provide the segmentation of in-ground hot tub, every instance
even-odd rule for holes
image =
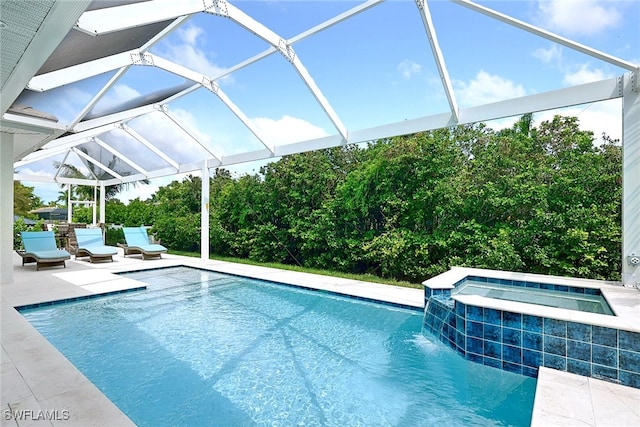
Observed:
[[[606,300],[600,293],[589,294],[538,288],[490,283],[471,279],[466,281],[452,290],[451,295],[477,295],[489,298],[526,303],[579,311],[610,315],[614,314]]]
[[[637,311],[640,307],[640,300],[637,290],[626,288],[620,284],[591,280],[460,267],[456,267],[425,282],[425,305],[423,329],[448,345],[467,360],[536,378],[540,366],[601,379],[640,389],[640,326],[637,321]]]

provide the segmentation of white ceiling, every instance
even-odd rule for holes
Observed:
[[[307,58],[297,54],[296,45],[305,39],[322,43],[321,33],[331,28],[337,28],[382,6],[380,1],[352,2],[342,11],[286,37],[265,24],[266,18],[250,16],[232,1],[214,0],[89,1],[43,0],[35,1],[4,0],[0,3],[1,35],[1,101],[2,109],[1,132],[13,135],[16,178],[28,181],[116,184],[201,170],[204,160],[210,168],[279,157],[289,154],[353,143],[358,143],[426,130],[489,120],[622,97],[621,76],[628,72],[638,73],[639,65],[573,41],[481,5],[464,0],[452,1],[459,10],[489,18],[503,25],[562,46],[615,68],[620,76],[575,86],[560,85],[548,91],[501,101],[461,108],[446,64],[458,53],[442,51],[436,29],[451,26],[451,21],[435,22],[430,11],[431,2],[419,0],[413,3],[413,15],[423,37],[424,55],[429,56],[439,77],[445,108],[437,112],[426,110],[413,117],[361,127],[332,103],[330,83],[306,67]],[[246,104],[241,108],[226,91],[223,82],[235,73],[257,67],[263,62],[274,60],[274,55],[291,71],[297,85],[304,89],[330,130],[323,136],[284,142],[271,140],[249,115]],[[204,73],[153,51],[155,46],[195,16],[214,15],[220,31],[230,28],[244,32],[264,46],[243,57],[240,42],[227,34],[229,43],[237,43],[240,59],[213,74]],[[253,142],[246,146],[234,141],[216,142],[215,135],[208,141],[175,112],[175,105],[198,91],[205,91],[242,126]],[[176,76],[175,84],[155,87],[144,94],[108,108],[101,107],[101,102],[127,74],[149,69],[148,85],[153,86],[155,71]],[[84,84],[92,80],[95,89],[71,118],[62,120],[61,99],[48,112],[29,104],[47,95],[54,100],[61,88]],[[70,179],[56,174],[32,175],[24,171],[55,162],[75,162],[88,176],[87,180]],[[158,133],[145,131],[143,125],[151,120],[178,135],[171,145]],[[389,26],[401,27],[410,23],[389,21]],[[276,76],[264,75],[266,86]]]

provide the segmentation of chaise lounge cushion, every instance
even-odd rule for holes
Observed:
[[[23,244],[25,250],[19,254],[25,259],[33,258],[37,264],[36,269],[38,270],[43,266],[50,266],[61,265],[66,268],[65,260],[70,259],[70,255],[66,250],[57,248],[56,243],[55,236],[52,231],[41,231],[33,232],[23,231],[21,233]]]
[[[161,253],[167,252],[167,248],[159,244],[150,243],[146,229],[143,227],[123,227],[124,234],[126,242],[126,245],[121,245],[124,249],[124,255],[135,254],[141,254],[143,259],[155,257],[161,257]]]
[[[112,246],[104,245],[103,241],[102,230],[98,228],[78,228],[73,231],[75,231],[78,247],[76,251],[76,258],[89,256],[91,262],[108,260],[113,261],[113,255],[117,255],[117,248]]]

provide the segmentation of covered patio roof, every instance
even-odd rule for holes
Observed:
[[[168,176],[273,159],[288,154],[369,141],[445,127],[515,117],[523,114],[620,99],[624,153],[623,258],[640,252],[640,121],[638,41],[621,40],[635,49],[635,57],[624,58],[552,32],[530,21],[508,2],[435,1],[293,2],[265,2],[210,0],[94,0],[42,0],[37,2],[7,1],[1,2],[2,62],[1,85],[2,195],[12,194],[8,183],[14,179],[30,182],[106,186]],[[535,68],[526,51],[537,46],[597,63],[605,71],[584,84],[557,79],[530,89],[515,87],[499,96],[470,99],[461,95],[468,73],[490,68],[489,49],[513,56],[509,73],[520,75],[551,72]],[[9,208],[2,207],[2,280],[11,261]],[[71,164],[83,174],[80,178],[61,175],[59,164]],[[625,261],[624,280],[635,284],[637,266]],[[399,80],[383,87],[379,76],[395,71]],[[640,18],[640,5],[633,3],[627,12]],[[423,79],[410,78],[420,73]]]

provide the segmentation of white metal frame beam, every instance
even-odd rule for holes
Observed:
[[[143,168],[136,163],[131,160],[131,159],[109,145],[101,139],[97,137],[92,138],[92,140],[101,147],[105,150],[109,152],[128,165],[140,173],[146,176],[148,175],[148,171]]]
[[[69,150],[68,149],[65,153],[64,157],[61,162],[60,164],[65,164],[68,158],[71,151]],[[53,178],[56,179],[59,177],[62,171],[61,168],[58,168],[55,173]],[[95,176],[94,177],[95,179]]]
[[[149,2],[141,2],[112,7],[87,11],[78,19],[75,28],[87,34],[95,36],[101,34],[105,34],[131,28],[169,20],[203,11],[213,6],[214,0],[182,0],[178,2],[174,0],[156,0]]]
[[[80,112],[71,125],[79,133],[99,124],[100,120],[112,123],[134,117],[139,113],[145,114],[149,109],[139,110],[133,114],[126,112],[95,120],[78,123],[116,82],[131,65],[152,65],[189,79],[213,92],[270,152],[270,156],[275,156],[275,145],[271,142],[267,142],[250,120],[229,98],[212,79],[144,51],[154,43],[173,29],[191,13],[206,12],[229,17],[229,4],[222,2],[210,3],[204,5],[198,1],[184,2],[177,6],[176,2],[157,0],[152,13],[145,13],[143,22],[139,20],[139,14],[132,9],[149,11],[149,4],[134,4],[85,12],[77,24],[77,28],[89,34],[96,35],[128,28],[145,23],[156,22],[167,19],[176,19],[169,27],[141,49],[114,55],[79,65],[33,77],[27,86],[32,90],[44,91],[110,71],[117,70],[116,74],[101,89],[84,109]],[[294,37],[287,42],[231,5],[231,13],[236,22],[253,32],[256,26],[261,32],[261,37],[273,45],[264,54],[253,57],[258,60],[278,50],[290,61],[325,112],[343,137],[343,143],[347,143],[347,131],[302,64],[295,56],[290,44],[301,40],[379,4],[383,0],[369,0]],[[112,15],[131,18],[119,19],[105,19]],[[196,85],[185,94],[195,89]],[[225,74],[215,78],[222,78]],[[255,61],[250,61],[242,66]]]
[[[605,80],[557,90],[460,110],[458,121],[451,112],[438,114],[350,132],[348,143],[357,143],[451,126],[481,122],[520,115],[531,112],[550,110],[573,105],[578,105],[618,98],[622,97],[622,78],[613,78]],[[124,177],[125,182],[164,176],[176,173],[187,173],[199,170],[200,165],[180,165],[167,156],[151,143],[125,124],[117,125],[110,123],[80,134],[61,138],[49,144],[54,145],[31,154],[22,161],[15,163],[17,167],[59,154],[73,147],[88,142],[90,138],[118,127],[125,129],[128,133],[170,164],[171,168]],[[333,147],[344,143],[341,134],[278,146],[273,152],[267,149],[220,157],[210,167],[225,166],[301,152]]]
[[[14,173],[12,178],[15,180],[27,182],[53,183],[58,184],[68,184],[89,186],[97,184],[95,180],[83,179],[75,178],[57,177],[41,175],[32,175],[28,174]]]
[[[14,163],[14,168],[19,168],[32,163],[49,158],[59,155],[63,153],[68,153],[70,149],[76,146],[84,143],[89,141],[89,137],[83,137],[83,140],[75,140],[67,145],[59,147],[52,148],[42,149],[38,151],[34,152],[27,156],[22,160]]]
[[[256,137],[266,148],[273,152],[274,148],[273,143],[268,143],[255,127],[250,120],[244,113],[227,95],[219,86],[216,82],[205,75],[197,72],[165,59],[152,54],[147,54],[149,60],[154,66],[185,78],[194,82],[207,89],[218,97],[226,106]],[[220,156],[213,156],[217,158]]]
[[[625,285],[639,287],[640,283],[640,91],[637,85],[637,80],[640,76],[639,72],[624,76],[624,87],[622,112],[623,134],[622,138],[623,162],[623,190],[622,213],[622,280]]]
[[[222,162],[220,160],[221,156],[214,153],[207,145],[200,141],[194,133],[190,130],[176,117],[167,110],[164,111],[165,116],[175,124],[184,133],[193,141],[203,149],[207,153],[219,164]]]
[[[90,136],[94,136],[111,127],[115,127],[119,124],[158,110],[160,105],[156,104],[151,104],[132,109],[85,121],[77,124],[74,129],[75,132],[80,133],[90,134]]]
[[[453,89],[450,76],[446,67],[444,59],[439,45],[435,28],[431,16],[427,1],[425,0],[416,0],[416,4],[420,13],[431,48],[433,56],[437,66],[442,84],[448,101],[450,110],[452,113],[455,121],[457,122],[459,118],[458,106]]]
[[[268,28],[231,4],[224,2],[224,10],[218,7],[207,10],[205,12],[227,17],[235,22],[242,27],[258,36],[278,50],[287,61],[290,62],[334,126],[346,141],[348,136],[346,128],[305,67],[296,54],[290,43]]]
[[[26,116],[7,112],[3,114],[0,123],[4,127],[8,127],[20,129],[31,132],[53,135],[56,131],[65,132],[67,127],[56,122],[49,120]]]
[[[86,12],[78,22],[77,28],[94,35],[107,33],[137,26],[201,12],[207,13],[228,18],[264,40],[281,53],[286,60],[290,62],[334,126],[346,141],[348,131],[336,113],[294,51],[290,43],[262,24],[240,10],[230,3],[220,0],[216,1],[210,0],[188,0],[177,2],[170,0],[156,0],[152,2],[143,2]],[[378,3],[370,2],[363,7],[355,9],[353,13],[357,13]],[[332,21],[331,25],[352,15],[343,14],[338,20]]]
[[[93,164],[99,168],[107,172],[120,181],[124,178],[118,173],[114,171],[110,168],[87,154],[78,149],[74,147],[70,150],[80,157]],[[99,179],[91,169],[89,169],[91,174],[94,175],[95,180],[99,182]]]
[[[81,110],[72,121],[69,126],[73,128],[89,113],[102,98],[117,82],[125,73],[130,67],[122,67],[111,77],[107,83],[100,88],[100,89],[93,97]]]
[[[450,0],[455,3],[515,27],[557,43],[569,48],[575,50],[611,64],[630,71],[638,71],[638,65],[621,59],[573,41],[519,20],[468,0]]]
[[[135,139],[140,142],[157,155],[163,160],[177,171],[181,170],[179,164],[172,159],[153,144],[135,130],[123,123],[119,126],[122,129]]]
[[[117,54],[76,65],[66,68],[41,74],[33,77],[27,85],[27,89],[39,92],[44,92],[62,86],[102,74],[111,71],[124,68],[133,65],[132,53],[140,52],[137,49],[133,51],[124,52]]]

